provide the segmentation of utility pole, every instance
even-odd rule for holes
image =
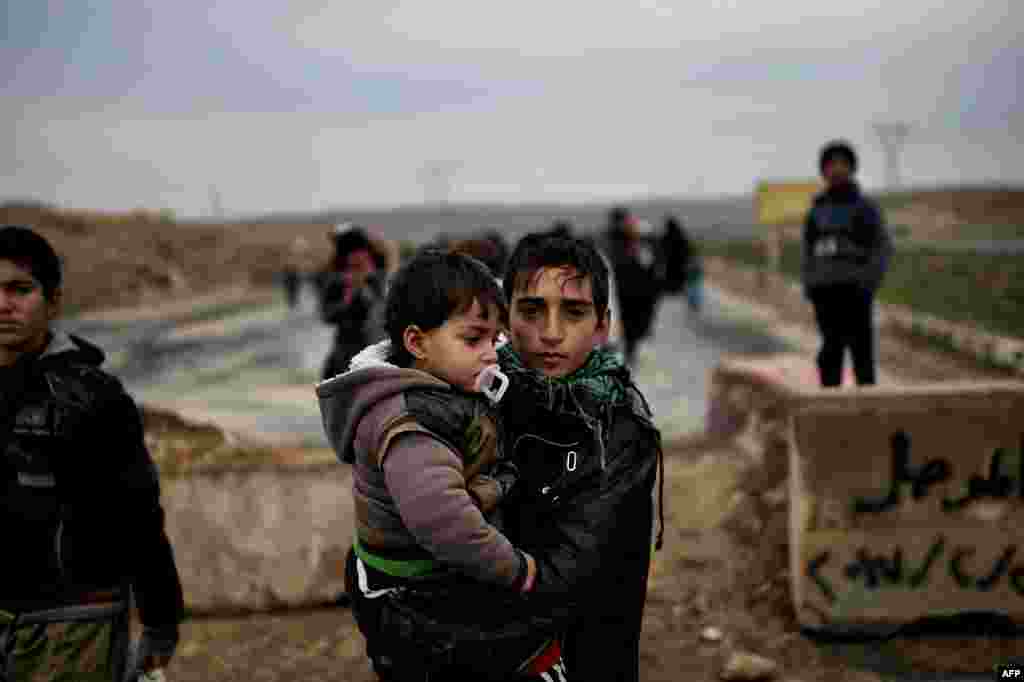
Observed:
[[[436,203],[441,224],[434,227],[443,233],[452,229],[449,208],[449,204],[453,182],[453,177],[462,164],[456,161],[435,161],[426,162],[420,169],[419,176],[420,183],[423,188],[425,201],[428,205]]]
[[[419,175],[420,183],[423,188],[426,203],[436,203],[444,210],[449,202],[453,184],[453,176],[461,167],[461,163],[454,161],[432,161],[425,164],[421,169]]]
[[[891,191],[898,189],[901,183],[900,172],[900,154],[906,139],[910,131],[910,125],[900,122],[879,122],[872,125],[885,154],[886,165],[885,180],[886,190]]]
[[[210,185],[210,193],[211,209],[213,216],[219,220],[223,218],[224,215],[221,194],[215,185]]]

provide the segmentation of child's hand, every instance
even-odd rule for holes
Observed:
[[[536,562],[532,556],[524,552],[527,564],[527,576],[520,590],[521,592],[526,593],[531,591],[534,585],[537,574],[537,567]]]
[[[500,501],[502,496],[502,488],[499,482],[495,479],[489,476],[482,474],[477,474],[467,481],[467,491],[476,505],[485,516],[494,510]]]

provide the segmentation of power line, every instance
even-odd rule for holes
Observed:
[[[902,122],[877,122],[872,125],[883,149],[886,162],[885,180],[886,190],[898,189],[901,183],[900,174],[900,154],[906,139],[910,131],[910,126]]]
[[[224,216],[222,200],[220,192],[216,186],[212,185],[210,187],[210,192],[211,210],[214,217],[221,220]]]

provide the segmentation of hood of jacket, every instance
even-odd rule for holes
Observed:
[[[53,331],[51,341],[37,359],[41,362],[47,364],[55,360],[70,361],[95,367],[100,367],[105,360],[105,354],[100,348],[80,337],[59,331]]]
[[[340,461],[350,464],[355,461],[354,442],[357,428],[363,416],[379,402],[409,389],[419,387],[448,388],[449,384],[423,371],[399,367],[389,362],[390,341],[386,340],[367,347],[352,359],[349,371],[317,384],[316,388],[323,424],[328,440]]]

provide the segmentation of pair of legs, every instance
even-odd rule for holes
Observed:
[[[428,652],[432,647],[445,646],[432,636],[429,643],[417,637],[423,633],[421,619],[411,615],[411,611],[419,611],[437,626],[449,615],[428,606],[429,614],[421,611],[428,602],[406,603],[406,609],[389,604],[390,597],[382,593],[383,584],[377,585],[364,563],[360,569],[354,552],[349,550],[345,563],[345,583],[356,622],[366,641],[367,654],[379,682],[428,682],[458,680],[482,682],[569,682],[569,677],[559,647],[552,645],[539,655],[533,653],[549,638],[541,635],[511,642],[514,652],[499,641],[455,644],[451,639],[448,650]],[[531,671],[507,674],[500,671],[514,669],[519,662],[531,657]],[[388,579],[393,585],[401,582]],[[456,611],[461,614],[461,607],[456,606]]]
[[[841,385],[842,373],[845,352],[848,348],[852,354],[854,372],[858,385],[872,385],[876,383],[873,308],[873,292],[854,284],[837,284],[812,290],[810,297],[813,304],[818,327],[822,336],[822,345],[817,358],[820,380],[823,387],[837,387]]]

